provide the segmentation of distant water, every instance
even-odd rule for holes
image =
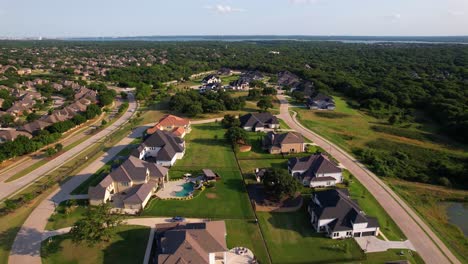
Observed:
[[[79,38],[66,38],[63,40],[82,41],[224,41],[228,42],[251,41],[331,41],[347,43],[365,43],[369,44],[386,43],[407,43],[430,44],[468,44],[468,36],[438,37],[391,37],[353,36],[252,36],[210,36],[147,36],[125,37],[101,37]]]
[[[447,207],[447,213],[449,220],[449,222],[459,227],[463,232],[465,236],[468,236],[468,204],[461,203],[457,202],[446,202],[448,203],[443,203],[448,206]]]

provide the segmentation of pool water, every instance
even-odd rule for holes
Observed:
[[[175,196],[178,197],[187,197],[192,191],[193,193],[194,187],[193,183],[189,182],[182,184],[183,189],[182,190],[175,193]]]

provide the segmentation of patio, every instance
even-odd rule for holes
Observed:
[[[162,199],[167,199],[182,198],[184,197],[178,196],[176,196],[176,193],[184,190],[184,186],[182,186],[190,181],[183,179],[179,179],[181,180],[174,181],[170,181],[165,183],[163,188],[158,191],[157,190],[156,196]]]

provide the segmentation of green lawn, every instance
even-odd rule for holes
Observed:
[[[385,236],[390,240],[406,240],[406,237],[393,220],[381,206],[377,201],[357,179],[353,178],[350,182],[348,189],[350,193],[352,199],[357,200],[360,207],[367,215],[377,218],[379,222],[381,229]],[[344,177],[349,180],[349,172],[344,170]]]
[[[116,233],[110,242],[107,243],[103,242],[94,246],[90,247],[86,245],[74,245],[68,235],[54,237],[50,243],[47,240],[42,243],[41,250],[42,263],[48,264],[51,263],[123,263],[142,263],[143,261],[150,230],[148,227],[136,226],[122,226],[117,228]]]
[[[192,125],[192,131],[185,137],[187,149],[184,158],[180,160],[178,160],[171,170],[193,170],[207,168],[229,170],[237,170],[238,168],[233,151],[231,147],[224,138],[225,129],[218,123],[208,123],[210,124],[196,125]]]
[[[164,200],[154,199],[147,206],[143,213],[144,216],[169,216],[180,215],[188,217],[215,218],[250,219],[254,218],[252,210],[241,174],[238,167],[233,150],[224,138],[225,129],[218,123],[210,123],[201,125],[193,125],[191,133],[186,136],[186,143],[187,147],[185,155],[182,159],[177,161],[175,166],[170,171],[170,175],[178,178],[185,173],[193,173],[205,168],[210,168],[220,175],[221,180],[217,182],[214,187],[208,188],[191,200]]]
[[[333,263],[337,262],[341,263],[346,261],[359,260],[364,258],[364,254],[353,239],[339,240],[335,240],[325,237],[321,234],[316,233],[310,223],[310,219],[304,207],[298,211],[293,213],[275,213],[257,212],[261,229],[264,236],[272,258],[273,263]]]
[[[227,236],[227,244],[228,248],[232,248],[240,246],[250,248],[248,249],[252,250],[255,256],[262,264],[266,263],[270,263],[268,256],[267,250],[264,244],[258,225],[252,220],[226,220]]]
[[[280,126],[281,129],[290,129],[290,128],[285,122],[283,119],[278,119]]]
[[[355,263],[364,263],[368,264],[381,263],[401,261],[407,260],[414,264],[424,264],[424,262],[420,256],[415,252],[408,250],[391,249],[384,252],[379,252],[366,254],[366,260],[357,262]]]
[[[87,210],[87,205],[86,207],[87,201],[85,200],[80,200],[74,205],[70,205],[68,201],[62,202],[56,209],[54,214],[50,217],[48,222],[45,228],[47,230],[55,230],[67,227],[73,226],[77,221],[83,217]]]
[[[221,176],[221,180],[217,182],[214,187],[206,189],[196,197],[190,200],[165,200],[155,199],[151,201],[143,212],[143,216],[174,216],[179,215],[187,217],[213,218],[220,219],[253,219],[254,217],[252,209],[249,200],[240,172],[235,170],[215,170]]]

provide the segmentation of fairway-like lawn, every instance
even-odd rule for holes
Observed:
[[[310,219],[304,207],[298,211],[294,213],[276,213],[256,212],[259,218],[259,222],[271,255],[273,263],[342,263],[348,261],[364,259],[364,254],[353,239],[341,240],[335,240],[325,237],[321,234],[316,233],[310,223]]]
[[[149,228],[140,226],[120,226],[111,241],[107,243],[103,242],[91,247],[87,246],[86,244],[80,245],[73,244],[68,235],[62,235],[53,238],[51,242],[47,240],[42,243],[41,248],[42,263],[48,264],[59,263],[61,264],[66,263],[129,263],[142,263],[144,258],[145,251],[149,236]]]
[[[225,129],[223,129],[219,123],[211,123],[200,125],[194,125],[190,134],[185,137],[187,147],[185,155],[181,160],[177,161],[176,165],[170,170],[170,174],[179,175],[184,172],[191,172],[207,168],[211,169],[220,175],[221,179],[215,183],[214,187],[206,189],[191,200],[164,200],[154,199],[147,206],[143,213],[144,216],[170,216],[181,215],[187,217],[216,218],[223,219],[253,219],[254,217],[241,173],[238,167],[232,147],[228,144],[224,138]]]
[[[234,170],[238,170],[234,153],[231,146],[224,138],[225,129],[218,123],[208,123],[210,124],[196,125],[192,125],[192,131],[185,137],[187,149],[184,158],[176,162],[175,166],[172,167],[171,170],[193,170],[207,168],[213,169]]]

